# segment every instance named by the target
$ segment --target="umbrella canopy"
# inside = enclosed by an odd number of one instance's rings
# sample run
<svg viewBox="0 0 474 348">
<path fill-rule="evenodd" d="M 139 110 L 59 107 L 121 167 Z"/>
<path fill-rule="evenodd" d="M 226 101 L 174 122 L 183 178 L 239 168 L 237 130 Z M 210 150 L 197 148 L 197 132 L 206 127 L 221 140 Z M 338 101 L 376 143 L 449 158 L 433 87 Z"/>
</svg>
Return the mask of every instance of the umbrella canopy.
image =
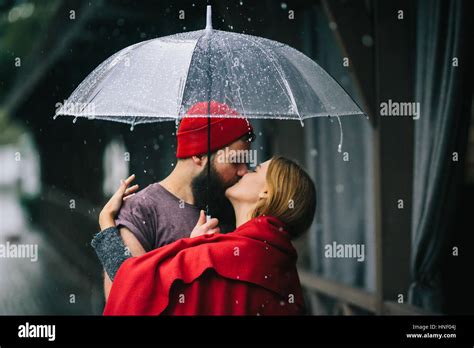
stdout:
<svg viewBox="0 0 474 348">
<path fill-rule="evenodd" d="M 193 113 L 192 117 L 207 117 L 210 125 L 210 117 L 229 117 L 227 114 L 210 113 L 211 100 L 225 103 L 247 118 L 293 119 L 301 122 L 308 117 L 337 116 L 341 133 L 339 153 L 342 145 L 342 130 L 339 115 L 365 115 L 339 84 L 315 62 L 300 52 L 284 44 L 259 37 L 216 30 L 212 29 L 211 6 L 207 6 L 206 29 L 147 40 L 125 48 L 113 55 L 101 64 L 81 83 L 64 104 L 57 111 L 54 117 L 65 115 L 80 117 L 130 123 L 132 129 L 137 124 L 181 119 L 189 108 L 199 102 L 207 101 L 208 109 L 205 114 Z M 208 165 L 207 203 L 211 198 L 209 190 L 210 166 Z M 208 158 L 210 157 L 211 137 L 208 131 Z M 206 217 L 210 218 L 208 205 Z"/>
<path fill-rule="evenodd" d="M 216 100 L 228 104 L 246 118 L 294 119 L 301 121 L 309 117 L 355 115 L 364 114 L 339 84 L 315 62 L 300 52 L 284 44 L 259 37 L 216 30 L 212 29 L 210 10 L 208 5 L 206 29 L 147 40 L 125 48 L 113 55 L 101 64 L 81 83 L 55 115 L 66 115 L 130 123 L 132 127 L 137 124 L 150 122 L 178 120 L 184 116 L 189 107 L 200 101 Z M 194 116 L 192 117 L 208 117 L 208 113 Z M 224 117 L 227 115 L 211 115 L 215 117 Z"/>
</svg>

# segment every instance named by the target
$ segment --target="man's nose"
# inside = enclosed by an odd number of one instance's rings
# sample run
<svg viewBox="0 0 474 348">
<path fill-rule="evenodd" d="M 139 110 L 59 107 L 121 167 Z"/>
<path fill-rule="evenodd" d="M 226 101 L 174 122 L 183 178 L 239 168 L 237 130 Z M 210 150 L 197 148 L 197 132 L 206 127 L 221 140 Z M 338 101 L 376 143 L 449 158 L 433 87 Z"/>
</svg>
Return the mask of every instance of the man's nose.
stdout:
<svg viewBox="0 0 474 348">
<path fill-rule="evenodd" d="M 247 165 L 243 163 L 241 165 L 240 163 L 238 170 L 237 169 L 237 174 L 239 177 L 243 177 L 248 171 Z"/>
</svg>

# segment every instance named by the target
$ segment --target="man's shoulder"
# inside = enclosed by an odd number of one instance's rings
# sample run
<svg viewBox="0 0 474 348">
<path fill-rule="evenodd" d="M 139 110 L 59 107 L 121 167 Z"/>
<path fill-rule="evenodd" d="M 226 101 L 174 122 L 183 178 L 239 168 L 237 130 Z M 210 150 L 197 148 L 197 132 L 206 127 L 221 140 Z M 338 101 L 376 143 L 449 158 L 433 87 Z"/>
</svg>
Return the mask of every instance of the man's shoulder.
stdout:
<svg viewBox="0 0 474 348">
<path fill-rule="evenodd" d="M 150 184 L 133 195 L 126 199 L 123 206 L 138 206 L 149 207 L 151 202 L 149 201 L 155 200 L 159 196 L 161 191 L 158 182 Z"/>
</svg>

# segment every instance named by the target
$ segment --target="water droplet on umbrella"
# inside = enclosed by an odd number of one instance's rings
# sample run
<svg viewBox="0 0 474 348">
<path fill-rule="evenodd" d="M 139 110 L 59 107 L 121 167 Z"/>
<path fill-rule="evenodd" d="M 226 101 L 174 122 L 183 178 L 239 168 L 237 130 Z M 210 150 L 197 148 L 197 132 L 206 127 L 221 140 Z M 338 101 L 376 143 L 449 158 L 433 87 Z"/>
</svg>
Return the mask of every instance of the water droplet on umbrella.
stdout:
<svg viewBox="0 0 474 348">
<path fill-rule="evenodd" d="M 75 124 L 77 120 L 78 117 L 75 117 L 73 120 L 73 124 Z"/>
</svg>

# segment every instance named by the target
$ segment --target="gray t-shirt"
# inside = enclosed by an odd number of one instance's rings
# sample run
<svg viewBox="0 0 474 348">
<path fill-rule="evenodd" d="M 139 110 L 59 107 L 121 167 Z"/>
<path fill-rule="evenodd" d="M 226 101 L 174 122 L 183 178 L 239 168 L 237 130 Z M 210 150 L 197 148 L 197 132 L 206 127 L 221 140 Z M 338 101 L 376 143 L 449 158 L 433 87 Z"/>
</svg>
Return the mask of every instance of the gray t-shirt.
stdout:
<svg viewBox="0 0 474 348">
<path fill-rule="evenodd" d="M 125 200 L 116 219 L 116 224 L 118 228 L 123 226 L 128 228 L 138 240 L 146 251 L 150 251 L 157 248 L 171 243 L 179 239 L 189 237 L 198 220 L 200 210 L 196 207 L 186 203 L 175 196 L 158 183 L 155 183 L 148 186 L 131 197 Z"/>
</svg>

